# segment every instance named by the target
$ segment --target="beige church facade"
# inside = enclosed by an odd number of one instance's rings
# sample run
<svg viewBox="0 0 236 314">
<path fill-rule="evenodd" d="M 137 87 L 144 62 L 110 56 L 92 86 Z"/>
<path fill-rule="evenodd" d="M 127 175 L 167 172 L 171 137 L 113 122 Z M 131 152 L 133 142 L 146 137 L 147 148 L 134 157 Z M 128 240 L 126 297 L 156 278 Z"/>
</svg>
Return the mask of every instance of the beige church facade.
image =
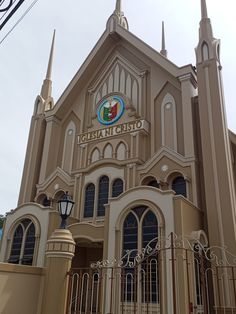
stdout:
<svg viewBox="0 0 236 314">
<path fill-rule="evenodd" d="M 121 2 L 117 1 L 115 10 L 108 20 L 104 33 L 56 104 L 53 100 L 51 76 L 55 34 L 53 39 L 46 78 L 43 83 L 41 93 L 37 96 L 32 117 L 18 206 L 8 214 L 4 226 L 0 254 L 0 313 L 6 314 L 65 313 L 158 313 L 162 314 L 207 313 L 236 313 L 236 230 L 235 175 L 236 135 L 227 129 L 221 72 L 220 53 L 220 42 L 213 37 L 212 26 L 207 14 L 206 2 L 202 0 L 199 39 L 196 49 L 196 67 L 189 65 L 178 67 L 167 58 L 163 25 L 162 49 L 159 53 L 129 32 L 127 20 L 121 10 Z M 75 203 L 72 213 L 68 220 L 68 230 L 58 229 L 60 222 L 57 203 L 67 191 Z"/>
</svg>

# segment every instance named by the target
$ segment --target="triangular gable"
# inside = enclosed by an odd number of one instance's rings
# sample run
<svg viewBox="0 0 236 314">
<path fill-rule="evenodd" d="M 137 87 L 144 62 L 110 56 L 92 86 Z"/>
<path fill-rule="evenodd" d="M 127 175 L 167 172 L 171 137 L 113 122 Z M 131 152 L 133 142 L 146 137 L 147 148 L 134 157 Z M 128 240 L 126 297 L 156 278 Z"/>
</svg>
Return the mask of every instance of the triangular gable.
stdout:
<svg viewBox="0 0 236 314">
<path fill-rule="evenodd" d="M 107 28 L 89 55 L 67 87 L 52 110 L 48 111 L 47 115 L 53 115 L 57 113 L 57 117 L 63 117 L 64 111 L 61 112 L 62 105 L 69 95 L 72 99 L 77 93 L 77 91 L 83 89 L 84 83 L 88 81 L 94 73 L 94 69 L 98 69 L 100 61 L 107 52 L 113 50 L 115 44 L 119 38 L 127 42 L 131 45 L 142 54 L 145 54 L 151 61 L 155 63 L 173 76 L 178 77 L 190 72 L 195 79 L 195 73 L 191 65 L 188 65 L 181 68 L 177 67 L 176 65 L 131 33 L 117 24 L 115 28 L 111 33 L 108 28 Z"/>
<path fill-rule="evenodd" d="M 182 167 L 184 167 L 189 166 L 193 161 L 194 163 L 195 159 L 194 157 L 185 157 L 172 150 L 167 147 L 163 147 L 155 153 L 146 163 L 138 167 L 138 170 L 142 173 L 147 173 L 164 157 L 166 157 L 174 161 Z"/>
</svg>

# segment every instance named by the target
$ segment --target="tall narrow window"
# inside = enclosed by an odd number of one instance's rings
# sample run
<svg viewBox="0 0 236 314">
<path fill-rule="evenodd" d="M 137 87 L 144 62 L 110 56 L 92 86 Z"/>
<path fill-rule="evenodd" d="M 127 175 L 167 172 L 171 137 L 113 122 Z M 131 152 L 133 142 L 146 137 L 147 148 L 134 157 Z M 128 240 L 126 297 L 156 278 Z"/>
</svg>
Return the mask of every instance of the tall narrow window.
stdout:
<svg viewBox="0 0 236 314">
<path fill-rule="evenodd" d="M 24 233 L 22 225 L 20 224 L 16 229 L 14 234 L 13 239 L 11 251 L 9 260 L 7 261 L 10 263 L 19 264 L 20 260 L 21 249 L 22 245 L 23 233 Z"/>
<path fill-rule="evenodd" d="M 124 265 L 133 260 L 137 254 L 138 244 L 138 222 L 134 214 L 131 211 L 126 218 L 124 222 L 123 229 L 123 255 L 125 256 L 123 260 Z M 136 280 L 135 275 L 134 268 L 126 267 L 123 274 L 123 287 L 122 302 L 136 302 L 137 298 Z M 132 251 L 130 255 L 126 256 L 126 251 Z"/>
<path fill-rule="evenodd" d="M 35 227 L 33 223 L 29 218 L 22 220 L 17 227 L 14 233 L 13 238 L 10 256 L 8 262 L 11 263 L 17 264 L 32 265 L 33 263 L 34 252 L 35 246 Z"/>
<path fill-rule="evenodd" d="M 26 234 L 24 249 L 23 257 L 22 260 L 22 264 L 27 265 L 32 265 L 33 261 L 34 250 L 35 244 L 35 227 L 33 223 L 31 223 L 28 228 Z"/>
<path fill-rule="evenodd" d="M 119 179 L 117 179 L 113 182 L 112 189 L 112 197 L 116 197 L 120 195 L 122 192 L 123 194 L 123 180 Z"/>
<path fill-rule="evenodd" d="M 145 215 L 143 220 L 142 231 L 142 247 L 145 248 L 148 244 L 151 245 L 151 246 L 153 249 L 156 243 L 156 239 L 155 241 L 152 240 L 157 238 L 158 234 L 158 226 L 156 217 L 153 212 L 149 210 Z"/>
<path fill-rule="evenodd" d="M 128 250 L 136 250 L 138 249 L 137 244 L 138 246 L 138 225 L 137 220 L 134 214 L 132 212 L 130 213 L 129 213 L 124 222 L 123 231 L 123 253 L 126 254 L 124 253 Z"/>
<path fill-rule="evenodd" d="M 94 184 L 90 183 L 86 188 L 85 195 L 84 212 L 84 218 L 93 217 L 94 209 L 94 204 L 95 192 L 95 188 Z"/>
<path fill-rule="evenodd" d="M 182 196 L 187 197 L 186 188 L 186 183 L 185 179 L 181 176 L 179 176 L 175 178 L 172 183 L 172 189 L 175 191 L 176 195 L 184 195 Z"/>
<path fill-rule="evenodd" d="M 104 204 L 106 204 L 108 203 L 109 191 L 109 178 L 106 176 L 102 176 L 99 181 L 99 188 L 98 201 L 97 216 L 104 216 L 105 214 L 105 209 Z"/>
<path fill-rule="evenodd" d="M 158 226 L 156 217 L 153 212 L 149 210 L 145 215 L 143 220 L 142 231 L 142 247 L 147 249 L 145 253 L 146 257 L 142 265 L 143 271 L 145 275 L 144 279 L 142 280 L 143 290 L 144 291 L 143 296 L 143 301 L 150 303 L 156 303 L 159 299 L 159 292 L 158 285 L 159 287 L 158 276 L 158 259 L 157 254 L 152 255 L 148 255 L 151 249 L 153 250 L 157 243 L 158 230 Z"/>
<path fill-rule="evenodd" d="M 145 206 L 138 206 L 140 207 L 133 208 L 127 216 L 123 225 L 123 259 L 122 259 L 124 267 L 123 274 L 123 291 L 122 300 L 125 302 L 137 302 L 139 294 L 143 303 L 159 303 L 159 287 L 158 264 L 158 252 L 153 250 L 155 249 L 157 243 L 158 231 L 158 222 L 154 213 Z M 141 284 L 137 284 L 138 281 Z"/>
</svg>

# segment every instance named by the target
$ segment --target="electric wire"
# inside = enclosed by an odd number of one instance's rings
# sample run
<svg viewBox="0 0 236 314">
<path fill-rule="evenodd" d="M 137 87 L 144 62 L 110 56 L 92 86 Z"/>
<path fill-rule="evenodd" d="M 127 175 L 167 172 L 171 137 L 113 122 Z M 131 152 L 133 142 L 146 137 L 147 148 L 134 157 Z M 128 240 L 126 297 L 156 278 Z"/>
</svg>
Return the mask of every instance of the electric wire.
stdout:
<svg viewBox="0 0 236 314">
<path fill-rule="evenodd" d="M 9 7 L 8 11 L 7 9 L 0 18 L 0 22 L 8 12 L 10 9 Z M 15 0 L 12 2 L 12 6 L 16 1 L 18 0 Z M 1 2 L 0 4 L 1 6 Z"/>
<path fill-rule="evenodd" d="M 23 14 L 13 26 L 6 34 L 2 39 L 0 42 L 0 46 L 3 42 L 10 34 L 15 28 L 23 19 L 27 14 L 39 0 L 34 0 L 33 2 Z"/>
</svg>

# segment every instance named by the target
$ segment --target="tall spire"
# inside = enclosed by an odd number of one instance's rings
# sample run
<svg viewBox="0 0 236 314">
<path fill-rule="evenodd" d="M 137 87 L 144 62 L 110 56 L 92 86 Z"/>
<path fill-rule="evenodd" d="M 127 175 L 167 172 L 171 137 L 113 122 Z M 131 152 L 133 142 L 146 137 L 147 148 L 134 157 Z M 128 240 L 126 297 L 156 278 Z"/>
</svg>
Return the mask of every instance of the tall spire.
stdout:
<svg viewBox="0 0 236 314">
<path fill-rule="evenodd" d="M 53 37 L 51 47 L 50 55 L 48 65 L 46 76 L 46 80 L 47 79 L 51 80 L 52 66 L 53 60 L 54 48 L 55 40 L 55 36 L 56 30 L 54 30 L 53 35 Z"/>
<path fill-rule="evenodd" d="M 167 57 L 167 51 L 165 45 L 165 34 L 164 21 L 162 21 L 162 48 L 160 52 L 164 57 Z"/>
<path fill-rule="evenodd" d="M 213 33 L 210 18 L 208 18 L 207 9 L 206 0 L 201 0 L 201 13 L 200 30 L 200 34 L 199 32 L 200 38 L 206 37 L 205 38 L 205 39 L 207 38 L 211 40 L 212 38 L 213 40 Z"/>
<path fill-rule="evenodd" d="M 207 9 L 206 0 L 201 0 L 201 15 L 202 19 L 208 18 Z"/>
<path fill-rule="evenodd" d="M 47 70 L 46 74 L 46 78 L 44 79 L 41 91 L 41 95 L 44 100 L 46 100 L 49 98 L 51 98 L 52 84 L 51 78 L 52 70 L 53 57 L 55 41 L 55 31 L 54 29 L 53 35 L 51 47 L 50 53 Z"/>
</svg>

